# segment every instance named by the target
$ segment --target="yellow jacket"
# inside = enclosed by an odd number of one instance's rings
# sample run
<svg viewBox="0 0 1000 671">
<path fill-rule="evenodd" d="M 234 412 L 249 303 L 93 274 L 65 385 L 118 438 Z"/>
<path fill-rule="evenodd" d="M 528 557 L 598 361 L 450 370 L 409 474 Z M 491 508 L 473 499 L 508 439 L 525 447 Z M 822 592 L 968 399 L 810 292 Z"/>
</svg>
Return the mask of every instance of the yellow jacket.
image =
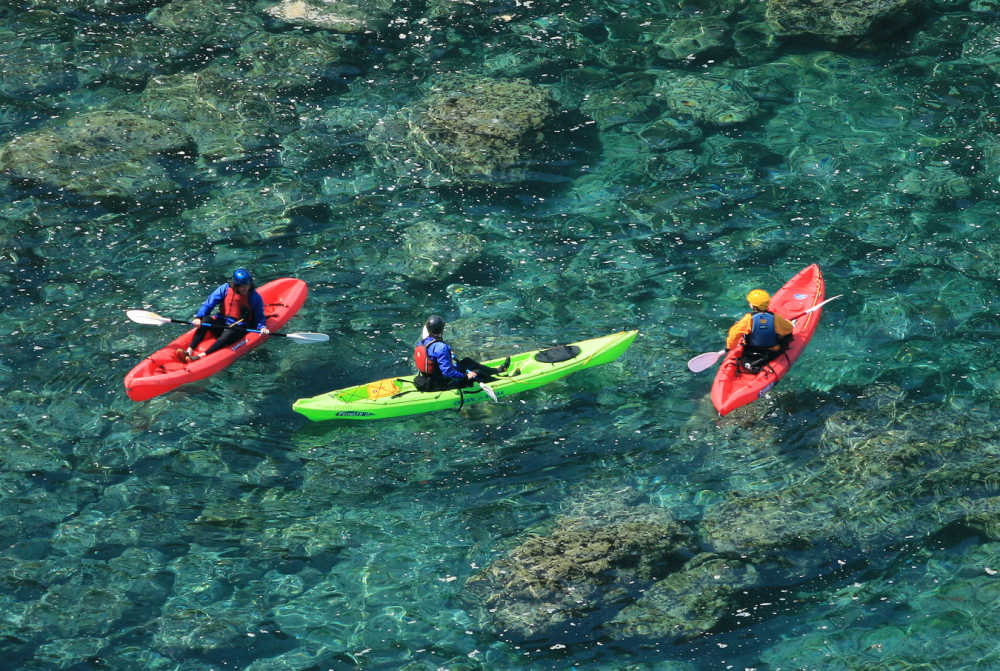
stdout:
<svg viewBox="0 0 1000 671">
<path fill-rule="evenodd" d="M 729 350 L 742 342 L 744 336 L 749 335 L 752 327 L 752 313 L 747 313 L 729 329 L 726 344 L 726 349 Z M 775 313 L 774 318 L 775 331 L 780 339 L 791 334 L 794 328 L 793 323 Z M 780 344 L 770 349 L 776 350 L 780 349 Z"/>
</svg>

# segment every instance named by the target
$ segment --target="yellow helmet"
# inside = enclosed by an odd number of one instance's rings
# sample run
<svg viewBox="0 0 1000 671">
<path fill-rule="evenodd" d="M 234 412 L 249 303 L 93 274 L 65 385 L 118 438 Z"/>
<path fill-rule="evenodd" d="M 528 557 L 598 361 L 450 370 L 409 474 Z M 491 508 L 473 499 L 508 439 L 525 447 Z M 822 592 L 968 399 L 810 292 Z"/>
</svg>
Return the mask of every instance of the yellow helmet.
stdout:
<svg viewBox="0 0 1000 671">
<path fill-rule="evenodd" d="M 761 310 L 767 310 L 770 302 L 770 297 L 769 293 L 761 289 L 754 289 L 747 294 L 746 298 L 751 307 Z"/>
</svg>

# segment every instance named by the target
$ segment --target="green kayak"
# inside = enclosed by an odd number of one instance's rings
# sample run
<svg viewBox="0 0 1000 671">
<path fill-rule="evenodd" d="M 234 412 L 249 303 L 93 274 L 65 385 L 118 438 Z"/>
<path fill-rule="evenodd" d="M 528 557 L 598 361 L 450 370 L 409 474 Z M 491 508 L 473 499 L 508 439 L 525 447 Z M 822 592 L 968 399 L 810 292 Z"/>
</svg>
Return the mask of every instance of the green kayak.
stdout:
<svg viewBox="0 0 1000 671">
<path fill-rule="evenodd" d="M 430 392 L 419 392 L 413 385 L 413 376 L 401 376 L 376 381 L 297 400 L 291 408 L 313 421 L 334 420 L 364 420 L 392 418 L 452 408 L 459 408 L 466 404 L 480 402 L 489 398 L 478 383 L 465 389 Z M 498 398 L 535 388 L 580 370 L 611 362 L 623 354 L 639 332 L 631 330 L 560 346 L 513 355 L 507 372 L 499 375 L 488 384 Z M 497 367 L 502 363 L 502 359 L 483 362 L 486 366 Z"/>
</svg>

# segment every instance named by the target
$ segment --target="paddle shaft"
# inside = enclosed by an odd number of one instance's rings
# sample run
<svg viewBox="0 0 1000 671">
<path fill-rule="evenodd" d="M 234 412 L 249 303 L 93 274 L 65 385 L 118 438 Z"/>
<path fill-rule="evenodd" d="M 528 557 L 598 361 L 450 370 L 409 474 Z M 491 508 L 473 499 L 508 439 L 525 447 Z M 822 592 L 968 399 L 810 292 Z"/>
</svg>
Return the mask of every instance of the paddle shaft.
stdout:
<svg viewBox="0 0 1000 671">
<path fill-rule="evenodd" d="M 792 322 L 798 319 L 807 314 L 811 313 L 816 310 L 820 308 L 824 305 L 836 299 L 841 297 L 843 295 L 836 295 L 821 302 L 813 306 L 792 318 L 788 320 Z"/>
<path fill-rule="evenodd" d="M 172 323 L 180 324 L 184 325 L 195 326 L 193 322 L 171 318 L 166 318 Z M 283 337 L 289 337 L 289 334 L 274 332 L 269 332 L 269 335 Z M 203 322 L 198 327 L 210 328 L 213 324 Z M 259 329 L 252 329 L 246 328 L 246 332 L 261 333 Z"/>
</svg>

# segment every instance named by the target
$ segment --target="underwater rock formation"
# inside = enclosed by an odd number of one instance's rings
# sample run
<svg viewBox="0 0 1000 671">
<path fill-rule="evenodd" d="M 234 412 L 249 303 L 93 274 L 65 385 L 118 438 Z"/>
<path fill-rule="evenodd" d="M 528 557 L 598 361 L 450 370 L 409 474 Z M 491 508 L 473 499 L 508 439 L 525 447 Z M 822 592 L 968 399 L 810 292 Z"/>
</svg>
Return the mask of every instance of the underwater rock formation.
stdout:
<svg viewBox="0 0 1000 671">
<path fill-rule="evenodd" d="M 163 0 L 102 0 L 98 2 L 91 0 L 26 0 L 25 2 L 19 3 L 33 9 L 47 9 L 59 12 L 77 12 L 101 15 L 111 15 L 136 12 L 146 10 L 161 4 Z"/>
<path fill-rule="evenodd" d="M 213 239 L 223 238 L 234 235 L 251 235 L 262 239 L 286 233 L 286 227 L 295 219 L 300 218 L 325 220 L 328 216 L 328 210 L 308 184 L 300 181 L 272 177 L 262 182 L 250 182 L 238 187 L 234 186 L 180 213 L 178 218 L 193 230 L 199 231 Z"/>
<path fill-rule="evenodd" d="M 172 58 L 186 58 L 195 50 L 186 46 L 173 35 L 169 35 L 164 31 L 150 30 L 147 24 L 138 25 L 126 24 L 118 27 L 114 34 L 85 31 L 77 32 L 73 38 L 73 65 L 81 84 L 92 85 L 105 83 L 127 90 L 138 90 L 151 76 L 169 71 L 170 65 L 155 58 L 150 54 L 165 54 Z"/>
<path fill-rule="evenodd" d="M 49 185 L 85 196 L 129 200 L 164 196 L 176 188 L 176 184 L 156 159 L 162 155 L 179 154 L 192 147 L 192 139 L 175 124 L 145 117 L 119 110 L 101 110 L 82 114 L 68 120 L 64 126 L 39 129 L 16 138 L 0 149 L 0 169 L 16 178 Z"/>
<path fill-rule="evenodd" d="M 409 227 L 404 234 L 400 250 L 405 256 L 400 263 L 400 272 L 408 277 L 424 281 L 447 278 L 457 271 L 460 267 L 477 259 L 482 252 L 482 243 L 476 236 L 453 229 L 435 221 L 424 221 Z"/>
<path fill-rule="evenodd" d="M 805 34 L 829 38 L 856 37 L 865 35 L 877 24 L 886 24 L 897 19 L 907 23 L 914 12 L 922 3 L 918 0 L 826 0 L 822 2 L 811 0 L 767 0 L 767 20 L 776 33 L 782 35 L 798 35 Z"/>
<path fill-rule="evenodd" d="M 251 36 L 240 44 L 237 54 L 237 64 L 241 70 L 238 76 L 246 86 L 280 95 L 296 92 L 311 93 L 322 92 L 342 83 L 348 77 L 360 71 L 348 58 L 354 46 L 350 37 L 325 33 L 305 34 L 288 32 L 275 34 L 262 32 Z"/>
<path fill-rule="evenodd" d="M 910 169 L 903 172 L 894 187 L 905 194 L 932 201 L 938 201 L 966 197 L 972 192 L 968 181 L 949 167 L 944 165 L 930 165 L 920 168 Z"/>
<path fill-rule="evenodd" d="M 658 78 L 656 90 L 670 109 L 676 113 L 696 118 L 695 120 L 716 125 L 728 125 L 742 123 L 759 113 L 760 107 L 747 88 L 738 82 L 716 75 L 664 75 Z"/>
<path fill-rule="evenodd" d="M 26 39 L 11 30 L 0 30 L 0 62 L 4 63 L 0 70 L 0 95 L 12 98 L 29 100 L 38 95 L 71 89 L 77 85 L 77 78 L 73 67 L 68 66 L 72 58 L 66 43 L 57 41 L 54 34 L 52 40 Z"/>
<path fill-rule="evenodd" d="M 294 108 L 286 102 L 280 102 L 263 92 L 250 89 L 208 68 L 198 72 L 164 76 L 151 79 L 135 104 L 142 113 L 153 117 L 172 119 L 193 138 L 202 157 L 210 161 L 227 162 L 252 158 L 279 144 L 281 137 L 297 129 L 298 123 Z"/>
<path fill-rule="evenodd" d="M 356 33 L 377 32 L 385 29 L 392 14 L 394 0 L 371 0 L 367 2 L 354 2 L 342 0 L 283 0 L 279 4 L 266 9 L 265 12 L 275 18 L 289 23 L 344 33 Z"/>
<path fill-rule="evenodd" d="M 944 491 L 976 502 L 995 487 L 993 473 L 1000 467 L 999 457 L 984 457 L 984 446 L 995 439 L 995 429 L 976 426 L 974 422 L 956 415 L 909 405 L 898 390 L 875 384 L 862 394 L 862 406 L 829 415 L 819 442 L 819 456 L 811 463 L 798 466 L 799 475 L 784 486 L 771 491 L 734 495 L 706 510 L 698 529 L 707 547 L 720 554 L 744 557 L 790 581 L 827 572 L 835 561 L 849 561 L 861 555 L 879 551 L 901 536 L 931 534 L 978 511 L 977 505 L 938 507 L 938 493 Z M 928 436 L 954 435 L 952 441 L 928 440 Z"/>
<path fill-rule="evenodd" d="M 631 508 L 623 508 L 601 519 L 590 516 L 561 516 L 550 534 L 529 537 L 507 556 L 494 562 L 467 582 L 468 590 L 488 612 L 495 629 L 506 637 L 517 640 L 555 635 L 562 639 L 585 633 L 590 627 L 579 627 L 576 634 L 568 630 L 598 616 L 603 609 L 620 607 L 632 600 L 634 591 L 679 567 L 692 552 L 685 547 L 688 534 L 665 509 L 644 504 Z"/>
<path fill-rule="evenodd" d="M 654 44 L 659 47 L 658 56 L 667 61 L 684 61 L 720 55 L 733 47 L 729 34 L 732 28 L 723 20 L 715 17 L 692 17 L 670 21 L 663 31 L 655 37 Z"/>
<path fill-rule="evenodd" d="M 248 13 L 235 11 L 231 3 L 221 0 L 174 0 L 151 11 L 147 17 L 150 23 L 163 30 L 173 43 L 172 48 L 192 52 L 199 49 L 229 49 L 237 47 L 246 37 L 262 28 L 263 22 L 260 18 Z"/>
<path fill-rule="evenodd" d="M 521 302 L 516 296 L 493 287 L 474 286 L 466 284 L 455 283 L 447 286 L 446 290 L 450 299 L 457 307 L 461 317 L 472 319 L 494 320 L 500 322 L 505 321 L 509 322 L 518 318 L 524 309 Z"/>
<path fill-rule="evenodd" d="M 385 119 L 374 127 L 368 138 L 369 150 L 379 166 L 388 173 L 412 178 L 429 186 L 458 182 L 512 184 L 526 179 L 529 160 L 543 151 L 546 137 L 543 130 L 556 114 L 555 103 L 548 91 L 523 80 L 501 81 L 470 75 L 448 75 L 437 81 L 425 97 Z"/>
<path fill-rule="evenodd" d="M 996 429 L 935 407 L 914 407 L 899 388 L 874 384 L 854 395 L 861 402 L 828 416 L 813 458 L 791 464 L 779 456 L 774 472 L 787 474 L 773 488 L 759 491 L 735 490 L 722 500 L 707 505 L 690 533 L 673 521 L 668 510 L 606 494 L 604 504 L 592 500 L 558 518 L 551 533 L 533 536 L 468 580 L 467 587 L 497 632 L 513 640 L 536 639 L 563 640 L 598 635 L 622 639 L 681 642 L 712 631 L 731 618 L 757 584 L 798 586 L 810 580 L 834 575 L 845 565 L 859 561 L 876 564 L 894 561 L 898 539 L 933 535 L 949 527 L 960 527 L 995 541 L 1000 533 L 996 491 L 1000 460 Z M 769 451 L 777 437 L 773 431 L 760 431 L 762 416 L 741 434 L 757 441 L 747 449 L 755 453 Z M 955 439 L 929 440 L 950 433 Z"/>
<path fill-rule="evenodd" d="M 609 88 L 600 89 L 592 88 L 590 93 L 580 102 L 580 110 L 595 120 L 600 130 L 606 130 L 622 124 L 641 120 L 657 103 L 652 94 L 656 81 L 654 77 L 644 73 L 613 78 L 614 85 Z M 611 77 L 611 72 L 602 74 L 607 79 Z"/>
<path fill-rule="evenodd" d="M 651 151 L 668 151 L 683 145 L 695 142 L 701 139 L 703 135 L 702 129 L 691 121 L 683 121 L 669 116 L 665 116 L 643 126 L 637 131 L 637 135 L 644 141 Z"/>
<path fill-rule="evenodd" d="M 619 612 L 603 629 L 618 639 L 636 637 L 672 642 L 688 640 L 711 630 L 724 617 L 733 613 L 733 594 L 755 585 L 758 580 L 757 572 L 752 565 L 739 560 L 727 559 L 709 554 L 701 554 L 691 559 L 680 571 L 671 574 L 647 588 L 639 599 Z"/>
</svg>

